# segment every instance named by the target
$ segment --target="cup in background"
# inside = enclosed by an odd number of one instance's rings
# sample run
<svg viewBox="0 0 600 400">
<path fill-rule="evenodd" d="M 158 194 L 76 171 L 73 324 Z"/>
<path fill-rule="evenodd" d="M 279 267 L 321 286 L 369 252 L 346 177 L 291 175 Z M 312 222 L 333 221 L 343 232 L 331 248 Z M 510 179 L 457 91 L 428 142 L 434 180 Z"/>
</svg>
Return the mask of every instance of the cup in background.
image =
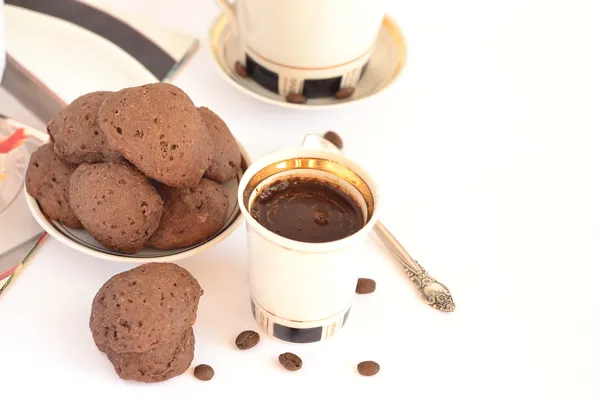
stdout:
<svg viewBox="0 0 600 400">
<path fill-rule="evenodd" d="M 311 343 L 331 338 L 342 328 L 348 318 L 359 274 L 362 250 L 377 217 L 378 193 L 375 181 L 362 167 L 346 157 L 323 150 L 300 148 L 280 151 L 267 156 L 251 165 L 243 176 L 238 189 L 238 201 L 246 223 L 249 265 L 249 280 L 252 312 L 255 319 L 268 334 L 281 340 L 294 343 Z M 270 231 L 253 218 L 249 210 L 255 197 L 274 180 L 291 177 L 312 177 L 335 184 L 351 195 L 362 209 L 365 223 L 361 229 L 352 235 L 336 241 L 321 243 L 310 243 L 291 240 Z"/>
<path fill-rule="evenodd" d="M 236 0 L 233 4 L 226 0 L 215 0 L 228 17 L 240 42 L 239 62 L 245 66 L 250 76 L 263 87 L 284 96 L 290 93 L 299 93 L 308 98 L 327 97 L 333 96 L 341 88 L 356 87 L 366 70 L 385 14 L 383 0 Z"/>
</svg>

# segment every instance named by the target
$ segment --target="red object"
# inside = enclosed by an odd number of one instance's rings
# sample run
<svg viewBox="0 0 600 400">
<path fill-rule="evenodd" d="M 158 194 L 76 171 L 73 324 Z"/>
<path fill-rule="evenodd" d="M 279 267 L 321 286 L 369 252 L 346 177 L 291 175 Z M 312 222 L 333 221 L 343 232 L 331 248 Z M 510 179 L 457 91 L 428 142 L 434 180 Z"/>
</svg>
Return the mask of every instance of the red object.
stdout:
<svg viewBox="0 0 600 400">
<path fill-rule="evenodd" d="M 24 143 L 28 136 L 25 133 L 24 128 L 18 128 L 12 135 L 6 139 L 0 139 L 0 154 L 6 154 L 19 146 Z"/>
<path fill-rule="evenodd" d="M 0 281 L 13 274 L 17 268 L 20 264 L 18 264 L 14 266 L 3 272 L 0 272 Z"/>
</svg>

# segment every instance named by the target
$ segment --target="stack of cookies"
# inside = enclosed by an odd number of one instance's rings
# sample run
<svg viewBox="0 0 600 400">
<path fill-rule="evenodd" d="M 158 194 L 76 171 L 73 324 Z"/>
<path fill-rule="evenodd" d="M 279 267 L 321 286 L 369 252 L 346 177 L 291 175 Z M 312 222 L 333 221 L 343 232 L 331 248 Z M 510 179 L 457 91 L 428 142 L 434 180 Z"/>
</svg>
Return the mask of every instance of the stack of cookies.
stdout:
<svg viewBox="0 0 600 400">
<path fill-rule="evenodd" d="M 47 126 L 51 142 L 41 147 L 32 155 L 26 176 L 26 189 L 48 217 L 74 229 L 85 228 L 94 239 L 108 249 L 127 254 L 135 253 L 146 246 L 164 250 L 188 247 L 209 239 L 225 224 L 229 207 L 229 197 L 224 184 L 238 175 L 241 163 L 241 154 L 237 143 L 223 120 L 205 106 L 197 108 L 189 97 L 178 87 L 163 82 L 122 89 L 116 92 L 100 91 L 83 95 L 64 108 Z"/>
<path fill-rule="evenodd" d="M 175 264 L 169 263 L 147 263 L 114 276 L 105 283 L 94 298 L 89 324 L 97 348 L 106 354 L 121 379 L 150 383 L 168 380 L 185 372 L 192 362 L 194 355 L 195 340 L 192 326 L 195 322 L 198 303 L 203 291 L 196 279 L 186 270 Z"/>
</svg>

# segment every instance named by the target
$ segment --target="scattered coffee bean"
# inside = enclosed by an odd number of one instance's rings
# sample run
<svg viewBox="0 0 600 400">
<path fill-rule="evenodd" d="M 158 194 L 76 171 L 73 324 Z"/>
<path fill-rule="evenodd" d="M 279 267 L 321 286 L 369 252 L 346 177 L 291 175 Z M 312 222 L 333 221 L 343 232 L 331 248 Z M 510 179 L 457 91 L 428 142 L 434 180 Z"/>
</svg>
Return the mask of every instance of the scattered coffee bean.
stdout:
<svg viewBox="0 0 600 400">
<path fill-rule="evenodd" d="M 237 337 L 235 341 L 237 347 L 241 350 L 246 350 L 252 348 L 257 345 L 261 337 L 258 333 L 251 330 L 247 330 L 240 333 Z"/>
<path fill-rule="evenodd" d="M 290 371 L 295 371 L 299 370 L 302 366 L 302 362 L 301 358 L 296 355 L 292 353 L 287 352 L 279 355 L 279 361 L 281 365 L 285 368 Z"/>
<path fill-rule="evenodd" d="M 214 375 L 214 371 L 212 367 L 206 364 L 201 364 L 197 366 L 196 366 L 194 370 L 194 376 L 198 379 L 204 381 L 208 381 L 212 379 Z"/>
<path fill-rule="evenodd" d="M 300 104 L 305 103 L 307 100 L 307 98 L 301 94 L 297 93 L 290 93 L 286 96 L 286 100 L 291 103 Z"/>
<path fill-rule="evenodd" d="M 329 131 L 324 134 L 324 138 L 333 144 L 340 149 L 344 148 L 343 147 L 343 142 L 341 138 L 336 132 L 332 131 Z"/>
<path fill-rule="evenodd" d="M 248 77 L 248 73 L 245 67 L 238 61 L 236 61 L 235 66 L 234 65 L 236 73 L 241 77 L 246 78 Z"/>
<path fill-rule="evenodd" d="M 372 376 L 378 373 L 380 369 L 380 368 L 379 364 L 373 361 L 362 361 L 364 362 L 360 362 L 357 366 L 357 369 L 360 374 L 364 376 Z"/>
<path fill-rule="evenodd" d="M 355 91 L 355 88 L 353 87 L 346 87 L 341 89 L 335 93 L 335 98 L 338 99 L 345 99 L 353 95 Z"/>
<path fill-rule="evenodd" d="M 356 291 L 356 293 L 362 294 L 366 294 L 374 292 L 376 288 L 376 283 L 374 280 L 367 278 L 359 278 L 357 282 Z"/>
</svg>

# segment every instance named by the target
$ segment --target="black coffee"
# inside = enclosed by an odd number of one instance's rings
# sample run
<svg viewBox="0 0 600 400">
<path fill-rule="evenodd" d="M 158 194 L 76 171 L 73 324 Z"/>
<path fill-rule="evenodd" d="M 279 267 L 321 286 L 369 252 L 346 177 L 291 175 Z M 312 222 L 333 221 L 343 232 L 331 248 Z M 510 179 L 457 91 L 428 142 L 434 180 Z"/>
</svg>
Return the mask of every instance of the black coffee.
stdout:
<svg viewBox="0 0 600 400">
<path fill-rule="evenodd" d="M 282 236 L 297 241 L 315 243 L 329 242 L 341 239 L 351 235 L 361 229 L 364 224 L 362 212 L 355 200 L 343 190 L 327 182 L 312 178 L 293 178 L 276 181 L 262 191 L 256 198 L 251 208 L 251 214 L 260 224 L 269 230 Z"/>
</svg>

